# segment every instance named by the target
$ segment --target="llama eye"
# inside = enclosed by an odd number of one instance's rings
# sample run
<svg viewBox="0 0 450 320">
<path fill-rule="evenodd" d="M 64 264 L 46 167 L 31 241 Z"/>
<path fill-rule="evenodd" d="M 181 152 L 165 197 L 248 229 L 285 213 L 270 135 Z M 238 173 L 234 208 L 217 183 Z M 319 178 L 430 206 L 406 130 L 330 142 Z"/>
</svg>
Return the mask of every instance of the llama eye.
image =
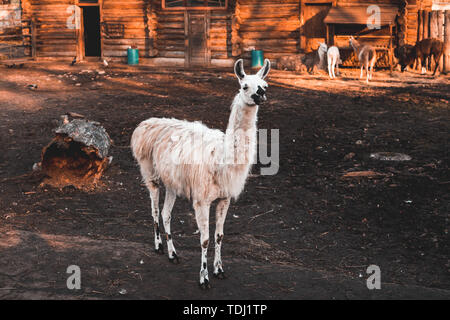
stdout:
<svg viewBox="0 0 450 320">
<path fill-rule="evenodd" d="M 246 90 L 248 89 L 248 85 L 244 85 L 243 89 Z"/>
</svg>

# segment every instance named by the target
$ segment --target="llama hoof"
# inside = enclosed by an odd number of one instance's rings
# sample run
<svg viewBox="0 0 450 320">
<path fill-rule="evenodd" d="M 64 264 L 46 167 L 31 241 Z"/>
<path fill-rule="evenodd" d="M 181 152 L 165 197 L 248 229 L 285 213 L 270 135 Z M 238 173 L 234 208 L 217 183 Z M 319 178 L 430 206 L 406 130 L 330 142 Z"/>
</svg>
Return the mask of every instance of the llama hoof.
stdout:
<svg viewBox="0 0 450 320">
<path fill-rule="evenodd" d="M 173 257 L 169 257 L 169 261 L 174 264 L 179 264 L 180 262 L 179 258 L 176 253 L 173 253 Z"/>
<path fill-rule="evenodd" d="M 164 254 L 164 250 L 162 245 L 161 245 L 157 248 L 155 248 L 155 251 L 156 253 L 161 255 Z"/>
<path fill-rule="evenodd" d="M 204 282 L 199 284 L 200 289 L 202 290 L 206 290 L 210 289 L 210 285 L 208 280 L 206 279 L 205 278 Z"/>
<path fill-rule="evenodd" d="M 217 273 L 213 273 L 214 277 L 218 279 L 224 279 L 226 278 L 225 275 L 224 271 L 221 269 L 219 269 Z"/>
</svg>

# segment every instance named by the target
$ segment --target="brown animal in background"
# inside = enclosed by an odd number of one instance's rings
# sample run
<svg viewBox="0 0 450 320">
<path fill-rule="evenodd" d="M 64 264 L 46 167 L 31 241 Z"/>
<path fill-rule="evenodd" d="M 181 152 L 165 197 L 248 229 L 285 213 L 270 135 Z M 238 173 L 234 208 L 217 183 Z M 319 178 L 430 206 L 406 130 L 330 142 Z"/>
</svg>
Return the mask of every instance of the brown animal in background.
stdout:
<svg viewBox="0 0 450 320">
<path fill-rule="evenodd" d="M 442 55 L 444 50 L 444 46 L 443 42 L 437 39 L 433 38 L 426 38 L 416 43 L 414 50 L 415 59 L 416 59 L 421 63 L 422 69 L 423 74 L 424 63 L 427 59 L 431 59 L 432 56 L 434 56 L 435 63 L 435 67 L 434 71 L 432 75 L 434 76 L 439 66 L 439 60 Z"/>
<path fill-rule="evenodd" d="M 353 49 L 357 58 L 360 63 L 361 67 L 361 71 L 360 78 L 362 78 L 363 74 L 363 69 L 367 70 L 366 71 L 366 82 L 368 83 L 369 79 L 372 79 L 373 72 L 373 68 L 376 62 L 376 52 L 374 48 L 370 45 L 360 43 L 351 36 L 349 40 L 350 45 Z M 370 73 L 368 72 L 370 67 Z"/>
<path fill-rule="evenodd" d="M 412 67 L 416 59 L 415 48 L 415 46 L 407 44 L 396 48 L 395 53 L 398 60 L 398 64 L 401 66 L 401 70 L 403 73 L 407 66 L 408 66 Z"/>
<path fill-rule="evenodd" d="M 316 67 L 321 68 L 323 68 L 324 62 L 324 56 L 327 52 L 323 53 L 318 49 L 314 51 L 307 53 L 301 58 L 301 62 L 307 67 L 307 71 L 308 73 L 312 73 Z"/>
</svg>

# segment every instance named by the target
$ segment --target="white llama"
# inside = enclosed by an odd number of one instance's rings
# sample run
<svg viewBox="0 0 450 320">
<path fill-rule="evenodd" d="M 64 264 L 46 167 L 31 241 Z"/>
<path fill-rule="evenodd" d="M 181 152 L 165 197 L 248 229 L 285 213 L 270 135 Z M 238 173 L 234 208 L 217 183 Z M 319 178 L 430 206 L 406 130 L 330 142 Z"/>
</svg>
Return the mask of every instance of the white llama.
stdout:
<svg viewBox="0 0 450 320">
<path fill-rule="evenodd" d="M 340 56 L 339 49 L 335 46 L 328 47 L 325 43 L 318 43 L 320 44 L 319 51 L 326 52 L 327 58 L 327 64 L 329 76 L 331 79 L 336 78 L 335 69 L 338 76 L 339 74 L 339 64 L 343 62 L 340 58 Z"/>
<path fill-rule="evenodd" d="M 162 118 L 151 118 L 142 122 L 134 131 L 131 140 L 132 152 L 139 164 L 143 179 L 150 193 L 154 224 L 155 250 L 159 253 L 163 253 L 162 243 L 159 225 L 159 180 L 163 183 L 166 189 L 166 195 L 162 212 L 163 223 L 166 234 L 169 260 L 174 263 L 179 261 L 174 247 L 170 229 L 171 213 L 177 194 L 191 200 L 195 211 L 195 216 L 200 234 L 201 253 L 200 288 L 209 288 L 209 281 L 207 263 L 207 251 L 209 243 L 209 217 L 210 205 L 214 200 L 219 199 L 216 209 L 214 275 L 219 278 L 223 278 L 224 273 L 221 258 L 221 246 L 224 234 L 223 228 L 231 197 L 236 199 L 242 191 L 256 155 L 257 117 L 258 105 L 267 100 L 266 95 L 267 84 L 264 80 L 270 69 L 270 62 L 266 59 L 262 68 L 254 75 L 246 75 L 243 68 L 243 60 L 239 59 L 235 64 L 234 70 L 241 87 L 233 102 L 226 132 L 210 129 L 201 123 Z"/>
<path fill-rule="evenodd" d="M 368 83 L 370 78 L 372 79 L 373 72 L 373 68 L 376 62 L 376 52 L 374 48 L 370 45 L 360 43 L 351 36 L 349 40 L 350 45 L 353 49 L 358 60 L 360 62 L 361 68 L 360 78 L 364 77 L 363 76 L 363 69 L 367 70 L 366 71 L 366 83 Z M 370 73 L 368 72 L 370 67 Z"/>
</svg>

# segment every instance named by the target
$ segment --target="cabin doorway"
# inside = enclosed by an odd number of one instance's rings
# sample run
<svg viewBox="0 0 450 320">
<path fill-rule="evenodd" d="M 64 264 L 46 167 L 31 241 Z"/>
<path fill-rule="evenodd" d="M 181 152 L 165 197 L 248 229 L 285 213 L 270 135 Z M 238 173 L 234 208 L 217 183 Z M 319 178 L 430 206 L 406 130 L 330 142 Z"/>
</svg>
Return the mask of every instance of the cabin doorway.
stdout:
<svg viewBox="0 0 450 320">
<path fill-rule="evenodd" d="M 101 57 L 100 28 L 100 11 L 98 6 L 82 6 L 82 15 L 83 45 L 83 53 L 85 57 Z"/>
<path fill-rule="evenodd" d="M 210 63 L 210 57 L 208 41 L 209 27 L 209 12 L 197 12 L 185 11 L 185 32 L 187 36 L 185 51 L 185 66 L 190 67 L 207 67 Z"/>
</svg>

